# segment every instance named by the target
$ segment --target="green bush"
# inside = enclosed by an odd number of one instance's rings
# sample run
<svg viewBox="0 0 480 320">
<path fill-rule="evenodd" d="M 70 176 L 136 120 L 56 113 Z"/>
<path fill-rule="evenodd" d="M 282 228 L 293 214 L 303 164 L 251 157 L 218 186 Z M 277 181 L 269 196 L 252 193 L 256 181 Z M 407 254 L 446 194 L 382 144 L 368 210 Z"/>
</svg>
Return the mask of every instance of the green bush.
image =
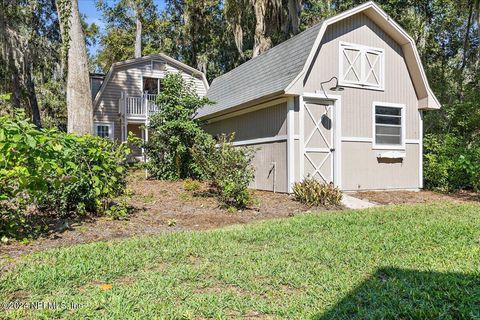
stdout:
<svg viewBox="0 0 480 320">
<path fill-rule="evenodd" d="M 215 190 L 220 202 L 227 207 L 243 208 L 252 204 L 253 199 L 248 187 L 254 178 L 254 171 L 251 162 L 254 156 L 254 149 L 247 147 L 236 147 L 231 143 L 233 136 L 227 137 L 224 135 L 219 138 L 218 145 L 213 139 L 209 139 L 204 148 L 196 146 L 193 150 L 195 161 L 204 177 L 209 181 Z"/>
<path fill-rule="evenodd" d="M 126 144 L 117 144 L 109 140 L 90 136 L 78 136 L 62 133 L 55 130 L 39 130 L 20 115 L 15 117 L 7 116 L 0 117 L 0 233 L 12 235 L 16 233 L 24 221 L 27 207 L 53 214 L 64 216 L 70 214 L 89 213 L 104 214 L 116 198 L 124 193 L 126 182 L 126 159 L 130 149 Z"/>
<path fill-rule="evenodd" d="M 472 143 L 468 143 L 459 136 L 451 134 L 440 135 L 436 134 L 425 135 L 424 144 L 424 171 L 425 187 L 429 189 L 438 190 L 448 192 L 463 189 L 468 189 L 478 191 L 480 190 L 480 145 L 476 145 Z"/>
<path fill-rule="evenodd" d="M 309 176 L 302 181 L 295 183 L 293 187 L 293 192 L 296 200 L 309 206 L 325 206 L 329 205 L 336 206 L 341 204 L 342 196 L 341 190 L 337 188 L 332 184 L 328 184 L 322 183 Z"/>
<path fill-rule="evenodd" d="M 195 143 L 200 143 L 205 140 L 209 136 L 202 130 L 200 121 L 193 117 L 200 108 L 210 103 L 208 99 L 198 96 L 192 84 L 185 82 L 180 74 L 168 74 L 162 81 L 162 89 L 157 99 L 157 104 L 160 111 L 152 116 L 148 127 L 149 131 L 149 141 L 145 145 L 146 154 L 148 158 L 147 167 L 150 175 L 154 178 L 160 179 L 175 180 L 188 178 L 199 179 L 199 173 L 192 158 L 191 149 Z"/>
<path fill-rule="evenodd" d="M 201 185 L 199 181 L 188 178 L 188 179 L 185 180 L 183 184 L 185 190 L 191 192 L 197 191 L 200 189 Z"/>
</svg>

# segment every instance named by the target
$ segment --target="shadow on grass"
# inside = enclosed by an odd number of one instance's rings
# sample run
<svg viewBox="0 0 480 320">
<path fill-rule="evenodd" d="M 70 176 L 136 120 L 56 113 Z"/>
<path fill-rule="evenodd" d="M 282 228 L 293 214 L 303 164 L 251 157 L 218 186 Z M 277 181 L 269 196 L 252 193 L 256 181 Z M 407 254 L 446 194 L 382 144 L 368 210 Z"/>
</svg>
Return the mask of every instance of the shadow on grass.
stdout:
<svg viewBox="0 0 480 320">
<path fill-rule="evenodd" d="M 326 313 L 317 315 L 314 319 L 324 320 L 329 319 L 480 319 L 480 277 L 472 275 L 455 273 L 426 272 L 393 268 L 381 268 L 375 274 L 360 285 Z"/>
</svg>

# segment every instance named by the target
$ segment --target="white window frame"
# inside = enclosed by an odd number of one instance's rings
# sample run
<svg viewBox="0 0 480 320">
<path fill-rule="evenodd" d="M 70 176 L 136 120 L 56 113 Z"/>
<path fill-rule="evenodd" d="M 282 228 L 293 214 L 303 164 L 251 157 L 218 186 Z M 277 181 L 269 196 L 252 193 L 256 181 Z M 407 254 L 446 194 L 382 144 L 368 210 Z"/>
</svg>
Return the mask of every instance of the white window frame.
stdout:
<svg viewBox="0 0 480 320">
<path fill-rule="evenodd" d="M 164 72 L 166 71 L 167 67 L 167 63 L 165 61 L 161 60 L 151 60 L 150 66 L 152 73 L 153 71 L 160 72 Z M 164 65 L 165 69 L 165 70 L 154 70 L 153 65 L 155 62 L 162 63 Z"/>
<path fill-rule="evenodd" d="M 385 83 L 385 50 L 381 48 L 378 48 L 361 45 L 340 41 L 339 44 L 338 57 L 339 71 L 339 75 L 338 77 L 340 86 L 349 87 L 369 89 L 381 91 L 384 91 Z M 344 65 L 343 61 L 344 49 L 349 49 L 356 50 L 360 51 L 360 76 L 361 80 L 357 82 L 353 81 L 349 81 L 344 79 L 345 74 Z M 366 65 L 367 63 L 366 58 L 366 54 L 370 52 L 380 55 L 379 56 L 380 61 L 376 63 L 380 63 L 379 73 L 380 81 L 379 85 L 375 85 L 370 83 L 367 83 L 366 78 Z"/>
<path fill-rule="evenodd" d="M 161 85 L 161 80 L 164 78 L 162 77 L 146 75 L 142 75 L 141 86 L 142 90 L 141 91 L 142 96 L 144 93 L 144 78 L 148 78 L 157 79 L 158 81 L 157 85 L 158 89 L 158 93 L 160 93 Z"/>
<path fill-rule="evenodd" d="M 114 122 L 94 122 L 94 135 L 97 136 L 98 136 L 97 131 L 98 126 L 108 126 L 109 130 L 109 135 L 108 139 L 113 140 L 114 140 Z"/>
<path fill-rule="evenodd" d="M 404 104 L 392 103 L 374 101 L 372 104 L 372 148 L 379 150 L 405 150 L 406 141 L 405 136 L 406 138 L 406 117 L 405 110 L 406 108 Z M 376 107 L 378 106 L 383 107 L 387 107 L 401 109 L 401 144 L 397 145 L 380 144 L 376 144 Z"/>
</svg>

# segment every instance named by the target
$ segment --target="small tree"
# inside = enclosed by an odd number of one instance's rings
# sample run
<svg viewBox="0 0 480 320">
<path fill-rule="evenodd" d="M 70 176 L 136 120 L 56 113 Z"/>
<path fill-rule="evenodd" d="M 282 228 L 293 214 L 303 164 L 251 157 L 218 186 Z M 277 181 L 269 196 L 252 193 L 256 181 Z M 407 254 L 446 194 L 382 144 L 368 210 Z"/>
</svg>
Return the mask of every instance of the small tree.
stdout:
<svg viewBox="0 0 480 320">
<path fill-rule="evenodd" d="M 255 153 L 255 149 L 250 147 L 236 147 L 232 144 L 233 136 L 221 135 L 217 143 L 212 139 L 207 140 L 203 146 L 196 145 L 193 149 L 195 160 L 203 176 L 210 181 L 211 185 L 216 191 L 219 200 L 223 205 L 228 207 L 243 208 L 251 204 L 253 201 L 251 194 L 248 189 L 249 184 L 254 180 L 254 170 L 251 163 Z"/>
<path fill-rule="evenodd" d="M 169 74 L 162 80 L 162 89 L 157 99 L 157 104 L 159 108 L 159 112 L 152 116 L 148 127 L 149 131 L 149 140 L 145 146 L 146 154 L 148 158 L 147 167 L 151 175 L 155 178 L 172 180 L 199 177 L 199 172 L 193 160 L 191 149 L 196 143 L 200 143 L 212 138 L 200 128 L 201 122 L 193 117 L 201 107 L 211 103 L 207 98 L 198 96 L 191 83 L 186 83 L 180 74 Z"/>
</svg>

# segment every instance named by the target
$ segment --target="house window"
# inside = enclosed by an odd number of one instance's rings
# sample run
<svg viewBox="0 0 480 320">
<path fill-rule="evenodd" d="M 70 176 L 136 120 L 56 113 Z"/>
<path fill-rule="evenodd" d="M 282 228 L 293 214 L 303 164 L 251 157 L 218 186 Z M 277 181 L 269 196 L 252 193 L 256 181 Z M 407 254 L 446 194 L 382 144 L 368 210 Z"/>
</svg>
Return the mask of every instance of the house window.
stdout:
<svg viewBox="0 0 480 320">
<path fill-rule="evenodd" d="M 382 49 L 368 47 L 359 45 L 340 42 L 339 55 L 339 84 L 343 86 L 357 87 L 381 90 L 384 88 L 384 50 Z"/>
<path fill-rule="evenodd" d="M 113 123 L 95 123 L 95 135 L 100 137 L 105 138 L 113 139 Z"/>
<path fill-rule="evenodd" d="M 159 92 L 160 83 L 160 79 L 157 78 L 143 77 L 143 93 L 152 94 L 153 94 L 157 95 Z"/>
<path fill-rule="evenodd" d="M 381 103 L 374 103 L 374 143 L 377 148 L 398 149 L 398 148 L 403 149 L 404 145 L 405 127 L 404 106 L 400 105 Z"/>
<path fill-rule="evenodd" d="M 157 71 L 165 71 L 166 69 L 166 63 L 162 61 L 154 61 L 156 60 L 152 61 L 152 70 Z"/>
</svg>

